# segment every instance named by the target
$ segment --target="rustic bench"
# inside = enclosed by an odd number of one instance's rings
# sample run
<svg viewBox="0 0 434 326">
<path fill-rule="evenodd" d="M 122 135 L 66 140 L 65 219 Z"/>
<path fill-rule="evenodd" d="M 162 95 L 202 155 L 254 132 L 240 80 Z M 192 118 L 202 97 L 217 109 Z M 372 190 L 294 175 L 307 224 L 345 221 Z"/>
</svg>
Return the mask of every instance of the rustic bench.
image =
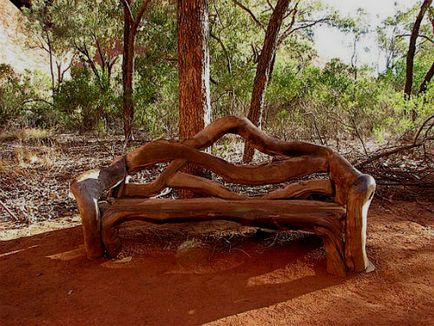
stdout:
<svg viewBox="0 0 434 326">
<path fill-rule="evenodd" d="M 359 272 L 367 270 L 371 265 L 366 254 L 367 212 L 375 190 L 375 181 L 371 176 L 361 173 L 339 154 L 327 147 L 304 142 L 284 142 L 267 136 L 246 119 L 230 116 L 215 121 L 192 138 L 181 142 L 160 140 L 148 143 L 117 159 L 108 167 L 83 173 L 71 182 L 71 190 L 77 202 L 82 221 L 85 246 L 88 258 L 92 259 L 106 254 L 112 257 L 117 255 L 122 245 L 117 232 L 122 221 L 141 220 L 154 223 L 172 223 L 217 220 L 226 220 L 257 227 L 280 230 L 301 230 L 315 233 L 322 237 L 326 254 L 327 272 L 337 275 L 344 275 L 348 272 Z M 260 165 L 236 165 L 202 151 L 227 133 L 238 134 L 258 150 L 273 157 L 271 162 Z M 249 185 L 279 184 L 318 173 L 328 173 L 328 179 L 311 179 L 290 183 L 260 196 L 250 197 L 232 191 L 223 185 L 209 179 L 182 172 L 186 164 L 194 164 L 221 176 L 226 182 Z M 142 184 L 128 182 L 129 176 L 143 169 L 150 168 L 161 162 L 168 163 L 162 173 L 151 182 Z M 186 199 L 151 199 L 167 187 L 188 190 L 206 197 Z"/>
</svg>

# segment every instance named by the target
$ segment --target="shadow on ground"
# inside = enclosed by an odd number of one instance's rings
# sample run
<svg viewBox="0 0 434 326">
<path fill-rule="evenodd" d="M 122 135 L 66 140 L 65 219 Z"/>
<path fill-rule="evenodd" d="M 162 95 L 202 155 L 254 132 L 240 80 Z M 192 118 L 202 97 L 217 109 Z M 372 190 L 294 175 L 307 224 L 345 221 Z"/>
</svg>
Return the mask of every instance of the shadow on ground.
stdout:
<svg viewBox="0 0 434 326">
<path fill-rule="evenodd" d="M 43 324 L 58 325 L 137 325 L 145 324 L 170 325 L 200 324 L 285 301 L 340 283 L 345 280 L 327 275 L 325 271 L 325 261 L 320 249 L 321 243 L 316 237 L 304 237 L 290 242 L 291 250 L 281 246 L 264 247 L 251 239 L 243 242 L 239 247 L 225 252 L 213 253 L 204 259 L 199 255 L 198 261 L 180 259 L 179 253 L 173 250 L 159 251 L 150 255 L 130 256 L 114 261 L 102 259 L 90 262 L 84 256 L 80 226 L 1 243 L 0 265 L 1 285 L 1 325 Z"/>
</svg>

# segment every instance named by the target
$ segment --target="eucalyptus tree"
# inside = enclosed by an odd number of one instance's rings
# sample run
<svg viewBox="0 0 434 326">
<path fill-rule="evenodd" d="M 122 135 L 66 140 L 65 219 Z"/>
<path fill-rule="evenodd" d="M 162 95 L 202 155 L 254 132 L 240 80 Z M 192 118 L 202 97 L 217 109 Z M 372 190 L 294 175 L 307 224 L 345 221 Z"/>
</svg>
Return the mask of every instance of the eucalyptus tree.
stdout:
<svg viewBox="0 0 434 326">
<path fill-rule="evenodd" d="M 404 90 L 404 94 L 409 97 L 410 81 L 412 85 L 410 94 L 416 94 L 425 91 L 430 79 L 430 75 L 433 68 L 434 59 L 433 50 L 434 46 L 433 21 L 433 10 L 432 5 L 426 9 L 423 1 L 422 5 L 417 5 L 405 11 L 397 8 L 394 15 L 386 18 L 377 29 L 377 41 L 380 48 L 385 55 L 386 63 L 386 70 L 382 75 L 386 77 L 390 76 L 391 82 L 393 82 L 396 89 Z M 420 21 L 421 13 L 425 7 L 425 14 Z M 415 83 L 419 87 L 412 87 Z"/>
<path fill-rule="evenodd" d="M 346 30 L 351 25 L 355 23 L 350 19 L 342 19 L 334 9 L 325 7 L 319 1 L 279 0 L 273 5 L 270 1 L 263 2 L 259 7 L 257 3 L 248 4 L 237 0 L 232 0 L 235 5 L 248 14 L 263 36 L 263 42 L 260 51 L 253 47 L 255 54 L 257 64 L 250 104 L 247 116 L 255 125 L 261 126 L 264 114 L 263 111 L 267 85 L 272 76 L 273 69 L 276 58 L 276 51 L 289 39 L 300 34 L 311 34 L 313 26 L 321 24 L 329 24 Z M 252 148 L 246 142 L 243 158 L 244 162 L 250 162 L 254 152 Z M 255 12 L 251 7 L 256 7 Z"/>
<path fill-rule="evenodd" d="M 208 0 L 177 0 L 177 7 L 178 65 L 179 91 L 179 134 L 180 138 L 188 138 L 193 136 L 210 123 L 211 115 L 210 90 L 209 49 L 209 32 L 208 9 Z"/>
<path fill-rule="evenodd" d="M 30 8 L 23 8 L 23 12 L 27 19 L 27 27 L 32 31 L 37 42 L 37 46 L 47 52 L 49 57 L 51 84 L 51 90 L 53 98 L 60 85 L 63 81 L 66 73 L 71 67 L 74 58 L 68 45 L 68 44 L 62 36 L 62 29 L 58 27 L 60 18 L 57 14 L 57 10 L 53 5 L 53 1 L 39 0 L 33 0 Z"/>
<path fill-rule="evenodd" d="M 422 21 L 425 15 L 432 4 L 432 0 L 424 0 L 421 5 L 413 25 L 411 30 L 409 44 L 406 59 L 406 77 L 404 89 L 404 92 L 407 97 L 411 96 L 413 84 L 413 79 L 414 59 L 416 52 L 416 42 L 419 37 L 419 33 Z"/>
<path fill-rule="evenodd" d="M 123 91 L 123 118 L 124 128 L 125 146 L 127 145 L 129 140 L 133 139 L 132 126 L 134 119 L 133 83 L 134 79 L 134 67 L 136 43 L 136 38 L 143 16 L 147 10 L 151 0 L 122 0 L 124 16 L 123 19 L 124 24 L 123 35 L 123 50 L 122 69 Z"/>
</svg>

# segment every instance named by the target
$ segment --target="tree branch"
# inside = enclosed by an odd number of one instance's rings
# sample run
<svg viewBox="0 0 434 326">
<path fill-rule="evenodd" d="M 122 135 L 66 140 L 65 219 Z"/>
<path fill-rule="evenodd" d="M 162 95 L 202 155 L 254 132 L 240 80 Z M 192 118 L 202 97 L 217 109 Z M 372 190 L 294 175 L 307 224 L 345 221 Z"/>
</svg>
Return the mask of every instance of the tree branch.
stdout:
<svg viewBox="0 0 434 326">
<path fill-rule="evenodd" d="M 242 9 L 247 12 L 259 27 L 264 31 L 266 30 L 263 24 L 259 21 L 251 10 L 244 5 L 238 1 L 236 0 L 232 0 L 234 4 L 235 4 Z"/>
<path fill-rule="evenodd" d="M 138 11 L 135 19 L 133 19 L 133 23 L 131 27 L 131 32 L 132 32 L 134 36 L 139 26 L 143 16 L 148 7 L 150 0 L 143 0 L 142 4 Z"/>
<path fill-rule="evenodd" d="M 267 2 L 271 10 L 274 11 L 274 9 L 275 9 L 273 5 L 272 5 L 270 0 L 267 0 Z"/>
<path fill-rule="evenodd" d="M 434 62 L 433 62 L 430 68 L 424 77 L 424 78 L 420 86 L 419 90 L 419 94 L 422 93 L 424 93 L 426 91 L 427 87 L 434 75 Z"/>
<path fill-rule="evenodd" d="M 434 40 L 429 37 L 428 36 L 423 34 L 420 34 L 416 36 L 419 38 L 423 38 L 427 40 L 433 44 L 434 44 Z M 399 37 L 411 37 L 411 34 L 400 34 L 395 36 L 398 38 Z"/>
<path fill-rule="evenodd" d="M 215 35 L 211 32 L 210 31 L 210 36 L 214 39 L 220 44 L 223 51 L 225 55 L 227 63 L 227 69 L 230 74 L 231 74 L 232 70 L 231 63 L 230 59 L 229 54 L 224 44 L 220 38 Z"/>
<path fill-rule="evenodd" d="M 125 0 L 121 0 L 122 3 L 129 13 L 129 14 L 131 21 L 134 21 L 134 17 L 130 6 L 128 2 Z"/>
<path fill-rule="evenodd" d="M 427 10 L 430 6 L 433 0 L 424 0 L 422 4 L 411 31 L 410 39 L 407 53 L 406 64 L 406 75 L 405 80 L 404 93 L 408 98 L 411 96 L 413 84 L 413 79 L 414 59 L 416 52 L 416 41 L 418 37 L 421 23 L 425 14 Z M 414 109 L 412 112 L 412 116 L 413 122 L 416 117 Z"/>
<path fill-rule="evenodd" d="M 330 21 L 330 19 L 329 17 L 325 17 L 315 21 L 299 26 L 295 28 L 291 28 L 294 27 L 290 24 L 288 28 L 283 32 L 279 39 L 279 45 L 290 35 L 296 31 L 311 27 L 318 24 L 324 23 Z M 295 20 L 295 14 L 293 17 L 293 20 Z"/>
</svg>

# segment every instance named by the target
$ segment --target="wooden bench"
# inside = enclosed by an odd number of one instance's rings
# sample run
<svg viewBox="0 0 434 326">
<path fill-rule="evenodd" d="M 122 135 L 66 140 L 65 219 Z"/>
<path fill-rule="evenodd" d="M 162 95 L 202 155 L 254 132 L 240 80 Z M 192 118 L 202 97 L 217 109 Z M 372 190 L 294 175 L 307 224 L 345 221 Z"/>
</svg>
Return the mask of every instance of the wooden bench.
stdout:
<svg viewBox="0 0 434 326">
<path fill-rule="evenodd" d="M 83 173 L 72 181 L 71 190 L 76 199 L 82 220 L 84 240 L 88 258 L 92 259 L 107 254 L 112 257 L 117 255 L 121 247 L 117 229 L 122 222 L 133 220 L 142 220 L 154 223 L 172 223 L 206 221 L 219 219 L 237 222 L 246 225 L 279 230 L 302 230 L 315 233 L 322 237 L 326 254 L 327 269 L 329 273 L 342 276 L 349 272 L 362 272 L 371 266 L 366 254 L 366 234 L 368 209 L 375 190 L 375 180 L 370 176 L 359 172 L 346 160 L 330 148 L 304 142 L 284 142 L 267 136 L 246 119 L 231 116 L 217 120 L 192 138 L 181 142 L 160 140 L 148 143 L 119 158 L 107 167 Z M 273 161 L 260 165 L 236 165 L 202 151 L 213 144 L 227 133 L 238 134 L 258 150 L 273 157 Z M 215 181 L 179 171 L 187 164 L 193 164 L 209 170 L 222 177 L 226 182 L 249 185 L 279 184 L 316 173 L 328 173 L 329 179 L 314 179 L 290 183 L 259 197 L 249 197 L 232 191 Z M 161 162 L 169 163 L 158 177 L 146 184 L 128 183 L 128 176 L 144 169 L 150 168 Z M 189 190 L 207 196 L 193 199 L 152 199 L 167 187 Z"/>
</svg>

